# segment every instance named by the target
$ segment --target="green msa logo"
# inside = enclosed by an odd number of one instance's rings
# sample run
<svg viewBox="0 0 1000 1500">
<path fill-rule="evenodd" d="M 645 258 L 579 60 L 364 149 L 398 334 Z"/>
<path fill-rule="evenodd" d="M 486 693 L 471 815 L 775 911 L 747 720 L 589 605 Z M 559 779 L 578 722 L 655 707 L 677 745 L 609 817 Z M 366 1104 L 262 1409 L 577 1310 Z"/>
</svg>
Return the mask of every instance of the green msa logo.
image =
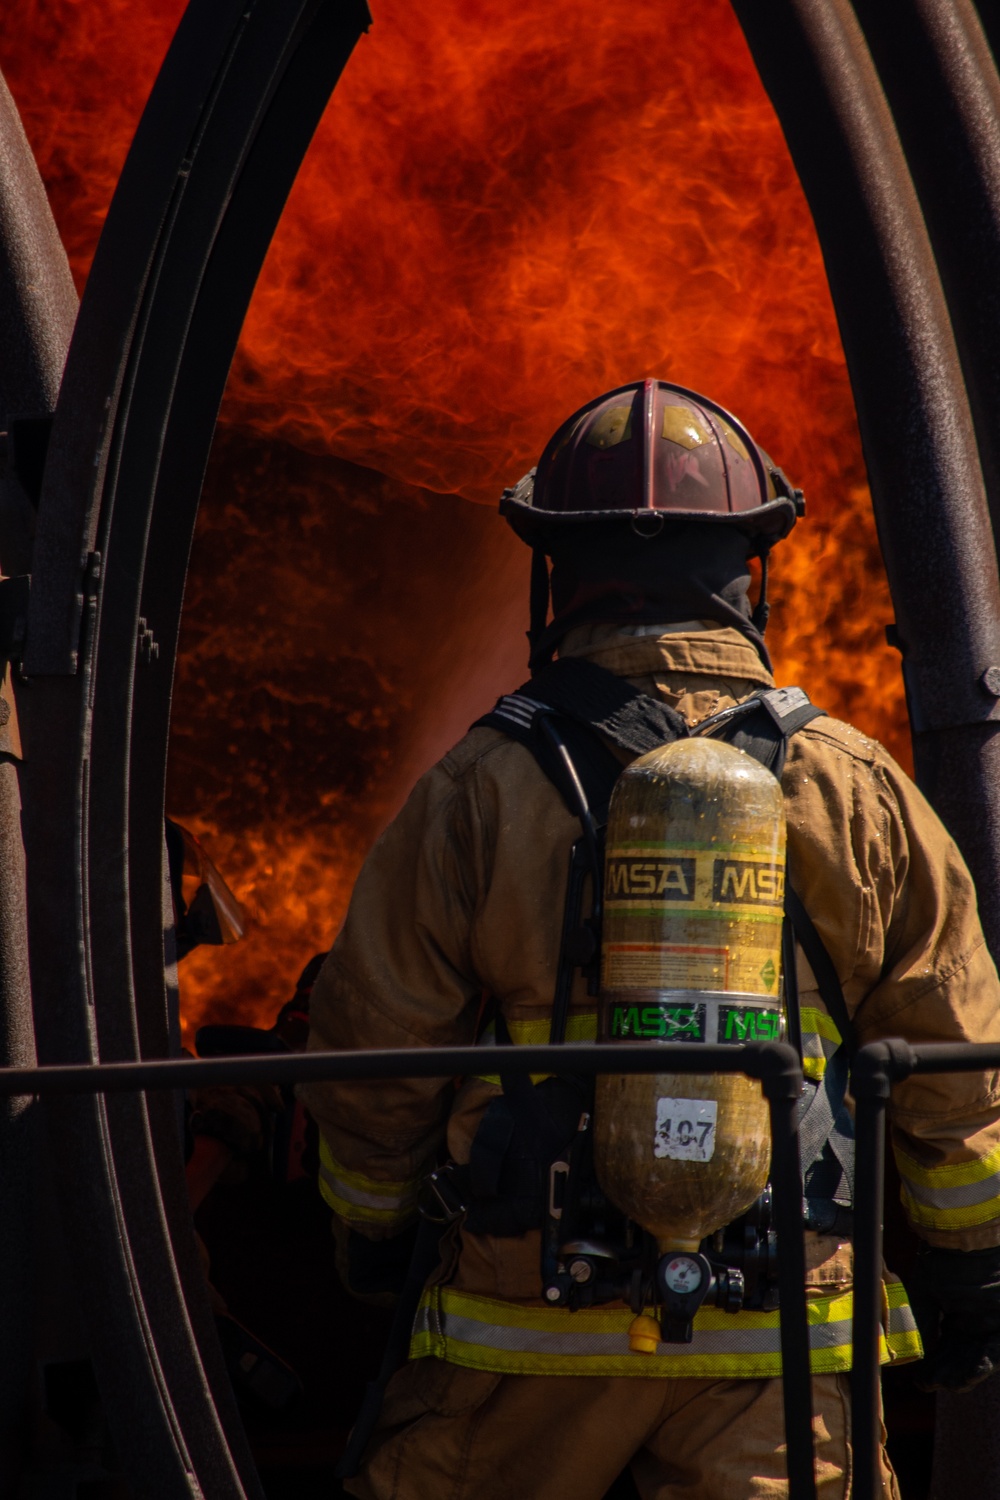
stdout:
<svg viewBox="0 0 1000 1500">
<path fill-rule="evenodd" d="M 781 1036 L 781 1016 L 779 1011 L 726 1005 L 720 1005 L 718 1015 L 718 1042 L 735 1043 L 778 1041 Z"/>
<path fill-rule="evenodd" d="M 675 1042 L 705 1042 L 705 1006 L 700 1004 L 682 1003 L 662 1003 L 642 1005 L 620 1003 L 611 1006 L 611 1039 L 651 1039 Z"/>
</svg>

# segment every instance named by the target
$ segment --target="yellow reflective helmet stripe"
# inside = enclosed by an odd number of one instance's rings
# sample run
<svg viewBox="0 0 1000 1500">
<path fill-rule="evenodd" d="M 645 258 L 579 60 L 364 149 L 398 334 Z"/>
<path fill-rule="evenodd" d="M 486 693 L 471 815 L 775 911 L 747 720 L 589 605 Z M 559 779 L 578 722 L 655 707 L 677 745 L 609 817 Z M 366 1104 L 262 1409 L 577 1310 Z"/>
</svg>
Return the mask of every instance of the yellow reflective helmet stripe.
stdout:
<svg viewBox="0 0 1000 1500">
<path fill-rule="evenodd" d="M 413 1217 L 420 1178 L 402 1182 L 378 1180 L 346 1167 L 335 1158 L 325 1139 L 321 1135 L 320 1142 L 319 1188 L 324 1201 L 342 1218 L 350 1222 L 388 1229 L 397 1223 L 401 1225 Z"/>
<path fill-rule="evenodd" d="M 936 1230 L 960 1230 L 988 1222 L 1000 1216 L 1000 1147 L 977 1159 L 935 1167 L 922 1166 L 897 1147 L 895 1153 L 902 1182 L 901 1198 L 910 1219 L 916 1225 Z"/>
<path fill-rule="evenodd" d="M 805 1005 L 801 1009 L 801 1026 L 804 1076 L 818 1083 L 824 1076 L 829 1059 L 841 1044 L 842 1038 L 832 1018 L 826 1012 Z"/>
<path fill-rule="evenodd" d="M 770 1378 L 781 1374 L 780 1329 L 778 1312 L 745 1312 L 734 1315 L 705 1307 L 696 1315 L 691 1345 L 660 1344 L 653 1355 L 631 1353 L 627 1329 L 634 1315 L 628 1309 L 547 1309 L 474 1296 L 445 1286 L 426 1290 L 414 1324 L 410 1358 L 433 1356 L 466 1367 L 511 1374 L 563 1374 L 607 1376 L 721 1378 Z M 811 1365 L 814 1373 L 835 1373 L 850 1369 L 852 1300 L 850 1292 L 809 1299 Z M 885 1287 L 887 1329 L 881 1337 L 881 1361 L 920 1357 L 919 1335 L 900 1283 Z"/>
</svg>

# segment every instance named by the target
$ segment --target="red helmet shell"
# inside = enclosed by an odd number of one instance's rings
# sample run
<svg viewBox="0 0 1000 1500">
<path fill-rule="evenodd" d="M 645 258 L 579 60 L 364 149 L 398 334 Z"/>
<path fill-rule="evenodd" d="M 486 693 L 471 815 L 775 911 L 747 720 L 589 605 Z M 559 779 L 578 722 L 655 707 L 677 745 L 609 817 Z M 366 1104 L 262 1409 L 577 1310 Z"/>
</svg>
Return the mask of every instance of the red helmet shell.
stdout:
<svg viewBox="0 0 1000 1500">
<path fill-rule="evenodd" d="M 707 398 L 665 381 L 646 380 L 621 387 L 586 404 L 560 427 L 545 448 L 532 481 L 525 480 L 504 495 L 500 508 L 520 536 L 534 543 L 552 525 L 620 518 L 638 521 L 645 515 L 676 519 L 730 522 L 774 542 L 789 533 L 801 508 L 801 499 L 736 418 Z"/>
</svg>

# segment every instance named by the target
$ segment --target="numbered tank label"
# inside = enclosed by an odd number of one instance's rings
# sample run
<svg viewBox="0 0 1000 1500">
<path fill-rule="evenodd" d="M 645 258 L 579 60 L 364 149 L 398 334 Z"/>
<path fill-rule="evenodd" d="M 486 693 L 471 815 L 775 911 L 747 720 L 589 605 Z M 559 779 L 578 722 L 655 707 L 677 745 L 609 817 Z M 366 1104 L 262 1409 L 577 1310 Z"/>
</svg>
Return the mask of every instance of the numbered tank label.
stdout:
<svg viewBox="0 0 1000 1500">
<path fill-rule="evenodd" d="M 654 1157 L 680 1160 L 706 1162 L 714 1156 L 718 1107 L 717 1102 L 709 1099 L 693 1100 L 660 1096 L 656 1102 L 656 1120 L 654 1136 Z"/>
</svg>

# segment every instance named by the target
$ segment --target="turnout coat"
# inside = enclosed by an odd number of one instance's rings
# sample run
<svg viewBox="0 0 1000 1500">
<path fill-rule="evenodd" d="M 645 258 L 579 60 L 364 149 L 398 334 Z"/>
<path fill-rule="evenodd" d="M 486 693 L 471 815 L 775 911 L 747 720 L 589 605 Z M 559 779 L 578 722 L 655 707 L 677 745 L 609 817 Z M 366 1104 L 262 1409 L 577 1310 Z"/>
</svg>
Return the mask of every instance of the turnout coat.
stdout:
<svg viewBox="0 0 1000 1500">
<path fill-rule="evenodd" d="M 517 1044 L 547 1041 L 571 848 L 579 825 L 527 749 L 492 728 L 475 728 L 418 782 L 401 813 L 373 847 L 356 884 L 346 921 L 312 993 L 311 1048 L 380 1048 L 471 1044 L 480 1031 L 484 995 L 492 996 Z M 917 788 L 880 745 L 845 723 L 821 716 L 792 738 L 783 775 L 791 879 L 836 966 L 859 1045 L 895 1035 L 914 1041 L 982 1042 L 1000 1040 L 1000 985 L 980 927 L 971 876 L 951 839 Z M 502 1239 L 470 1234 L 459 1223 L 446 1235 L 442 1263 L 424 1294 L 410 1351 L 481 1370 L 520 1373 L 753 1378 L 780 1374 L 777 1313 L 701 1309 L 690 1346 L 662 1345 L 652 1357 L 629 1352 L 630 1309 L 616 1304 L 575 1311 L 543 1304 L 538 1232 Z M 321 1190 L 339 1221 L 375 1239 L 392 1236 L 413 1220 L 420 1177 L 446 1155 L 464 1163 L 483 1110 L 500 1088 L 485 1045 L 481 1077 L 307 1085 L 300 1090 L 321 1131 Z M 1000 1080 L 994 1073 L 913 1077 L 895 1087 L 889 1115 L 905 1210 L 916 1233 L 934 1245 L 972 1250 L 1000 1243 Z M 567 636 L 560 654 L 588 658 L 676 708 L 693 724 L 774 682 L 753 648 L 736 630 L 693 623 L 653 633 L 592 624 Z M 806 1233 L 814 1371 L 831 1374 L 849 1368 L 851 1247 L 834 1236 Z M 840 1039 L 801 949 L 797 959 L 806 1075 L 818 1080 Z M 900 1284 L 885 1277 L 883 1358 L 916 1356 L 920 1343 Z M 596 1035 L 595 1002 L 577 976 L 566 1039 L 584 1041 Z"/>
</svg>

